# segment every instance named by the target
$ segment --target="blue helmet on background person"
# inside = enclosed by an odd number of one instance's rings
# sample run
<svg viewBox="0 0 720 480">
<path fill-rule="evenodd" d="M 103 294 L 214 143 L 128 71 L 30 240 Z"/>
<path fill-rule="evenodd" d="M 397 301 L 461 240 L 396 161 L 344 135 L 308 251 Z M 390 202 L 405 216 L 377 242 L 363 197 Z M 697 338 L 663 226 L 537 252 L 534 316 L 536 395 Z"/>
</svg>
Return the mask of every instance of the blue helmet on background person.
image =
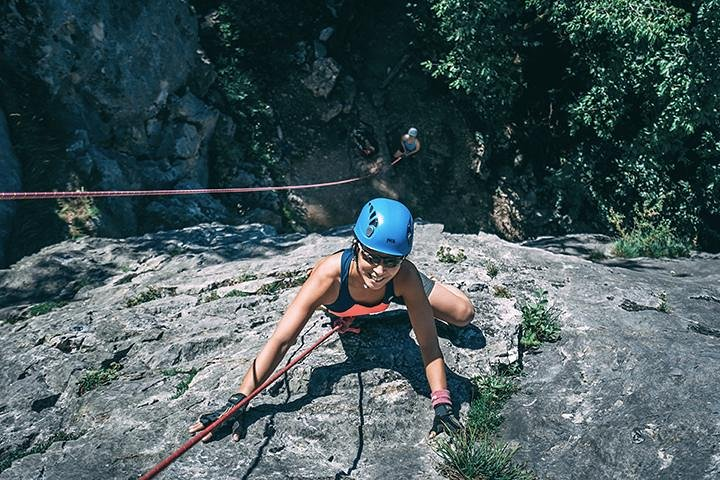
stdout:
<svg viewBox="0 0 720 480">
<path fill-rule="evenodd" d="M 378 198 L 368 201 L 361 211 L 355 224 L 353 231 L 358 241 L 364 246 L 379 253 L 393 256 L 404 257 L 408 255 L 412 248 L 414 229 L 413 217 L 407 207 L 398 201 L 386 198 Z"/>
</svg>

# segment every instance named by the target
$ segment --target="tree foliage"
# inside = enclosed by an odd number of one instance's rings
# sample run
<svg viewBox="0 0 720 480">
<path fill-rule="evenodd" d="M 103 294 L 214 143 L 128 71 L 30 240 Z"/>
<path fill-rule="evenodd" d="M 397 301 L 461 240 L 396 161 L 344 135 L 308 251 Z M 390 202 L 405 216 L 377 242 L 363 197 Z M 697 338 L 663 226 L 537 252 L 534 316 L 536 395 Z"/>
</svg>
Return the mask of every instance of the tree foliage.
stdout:
<svg viewBox="0 0 720 480">
<path fill-rule="evenodd" d="M 476 108 L 493 118 L 505 118 L 521 83 L 520 69 L 514 46 L 518 36 L 518 15 L 522 10 L 520 1 L 489 0 L 485 1 L 467 0 L 439 0 L 431 3 L 432 14 L 437 22 L 433 23 L 437 37 L 434 43 L 440 47 L 435 58 L 426 61 L 422 64 L 435 77 L 442 77 L 448 80 L 450 88 L 461 91 L 474 100 Z"/>
<path fill-rule="evenodd" d="M 635 212 L 650 209 L 659 212 L 657 218 L 681 236 L 699 243 L 701 247 L 720 248 L 720 52 L 720 0 L 691 1 L 645 0 L 526 0 L 522 3 L 487 0 L 437 0 L 432 3 L 433 29 L 444 40 L 437 60 L 430 63 L 432 74 L 446 78 L 452 88 L 460 89 L 473 98 L 479 113 L 503 121 L 510 116 L 519 125 L 543 125 L 553 147 L 549 150 L 524 152 L 539 168 L 548 191 L 547 201 L 555 204 L 557 216 L 587 217 L 590 212 L 609 229 L 611 212 L 622 213 L 628 229 L 636 222 Z M 546 106 L 542 110 L 527 107 L 532 102 Z"/>
</svg>

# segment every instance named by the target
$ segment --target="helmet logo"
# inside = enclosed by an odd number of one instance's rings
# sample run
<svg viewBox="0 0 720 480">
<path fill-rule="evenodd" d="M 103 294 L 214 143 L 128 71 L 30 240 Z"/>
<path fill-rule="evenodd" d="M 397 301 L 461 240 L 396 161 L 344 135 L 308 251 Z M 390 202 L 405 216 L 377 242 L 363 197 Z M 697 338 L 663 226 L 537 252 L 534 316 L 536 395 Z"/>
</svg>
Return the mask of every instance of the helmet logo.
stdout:
<svg viewBox="0 0 720 480">
<path fill-rule="evenodd" d="M 396 242 L 395 240 L 391 238 L 387 238 L 386 240 L 386 244 L 387 243 L 395 244 Z"/>
</svg>

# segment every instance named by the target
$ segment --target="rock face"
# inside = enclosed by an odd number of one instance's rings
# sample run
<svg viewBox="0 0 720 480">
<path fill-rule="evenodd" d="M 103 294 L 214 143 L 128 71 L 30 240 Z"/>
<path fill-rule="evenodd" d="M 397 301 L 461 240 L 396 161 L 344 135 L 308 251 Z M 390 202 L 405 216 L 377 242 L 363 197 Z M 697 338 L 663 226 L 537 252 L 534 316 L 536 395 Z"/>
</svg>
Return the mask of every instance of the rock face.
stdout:
<svg viewBox="0 0 720 480">
<path fill-rule="evenodd" d="M 14 67 L 26 73 L 43 79 L 52 94 L 62 106 L 63 115 L 74 129 L 86 129 L 92 142 L 120 134 L 117 128 L 142 129 L 142 122 L 153 116 L 153 110 L 161 107 L 170 94 L 186 84 L 197 57 L 197 23 L 186 2 L 180 0 L 160 1 L 100 1 L 32 0 L 22 5 L 12 0 L 6 10 L 3 52 L 7 58 L 31 59 L 35 62 L 22 62 Z"/>
<path fill-rule="evenodd" d="M 271 228 L 258 225 L 235 227 L 210 224 L 124 240 L 88 239 L 54 245 L 0 273 L 0 316 L 5 334 L 0 349 L 0 380 L 4 391 L 0 404 L 0 479 L 137 478 L 180 445 L 196 415 L 224 404 L 298 289 L 297 282 L 320 257 L 350 244 L 350 228 L 306 236 L 278 236 Z M 510 244 L 490 235 L 448 235 L 437 225 L 418 225 L 412 260 L 423 271 L 467 291 L 478 313 L 466 330 L 441 333 L 441 344 L 448 367 L 450 388 L 463 416 L 471 399 L 470 379 L 498 361 L 512 360 L 514 329 L 521 319 L 516 303 L 542 288 L 563 312 L 563 340 L 526 357 L 522 389 L 507 405 L 503 436 L 521 446 L 518 456 L 543 477 L 717 479 L 720 424 L 719 384 L 715 380 L 720 362 L 720 257 L 705 255 L 676 261 L 587 261 L 581 245 L 598 238 L 546 239 L 535 247 Z M 406 314 L 399 309 L 360 321 L 361 334 L 333 337 L 250 404 L 246 438 L 237 444 L 227 438 L 191 449 L 164 472 L 166 478 L 358 478 L 437 478 L 434 454 L 423 438 L 433 421 L 428 389 Z M 305 349 L 328 329 L 320 311 L 313 316 L 287 358 Z M 457 264 L 440 263 L 436 255 L 440 246 L 463 249 L 467 259 Z M 504 285 L 515 298 L 494 297 L 495 286 Z M 669 313 L 657 310 L 660 292 L 665 292 Z M 490 279 L 485 268 L 489 261 L 498 266 L 499 274 Z"/>
<path fill-rule="evenodd" d="M 0 191 L 19 191 L 21 187 L 21 175 L 20 166 L 13 152 L 4 112 L 0 108 L 0 173 Z M 5 265 L 5 243 L 10 232 L 11 223 L 15 214 L 16 206 L 11 202 L 4 202 L 0 201 L 0 269 Z"/>
<path fill-rule="evenodd" d="M 17 60 L 6 62 L 16 77 L 38 79 L 48 92 L 56 122 L 61 125 L 67 137 L 68 169 L 76 175 L 79 184 L 89 190 L 165 189 L 209 186 L 208 148 L 220 113 L 197 97 L 206 93 L 215 76 L 200 51 L 197 20 L 188 3 L 181 0 L 159 1 L 98 1 L 32 0 L 27 2 L 11 1 L 0 8 L 0 57 Z M 151 215 L 166 220 L 152 227 L 169 228 L 191 225 L 199 221 L 227 221 L 227 211 L 217 199 L 206 197 L 160 200 L 153 203 Z M 127 236 L 146 230 L 144 202 L 120 198 L 98 201 L 97 234 L 107 236 Z"/>
</svg>

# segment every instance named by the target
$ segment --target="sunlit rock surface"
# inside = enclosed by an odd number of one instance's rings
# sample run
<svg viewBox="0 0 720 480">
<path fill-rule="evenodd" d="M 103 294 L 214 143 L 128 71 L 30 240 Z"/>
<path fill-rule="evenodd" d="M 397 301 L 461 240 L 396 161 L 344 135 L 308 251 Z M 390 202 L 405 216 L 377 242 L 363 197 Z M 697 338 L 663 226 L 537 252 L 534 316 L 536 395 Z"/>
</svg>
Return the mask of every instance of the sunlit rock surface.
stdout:
<svg viewBox="0 0 720 480">
<path fill-rule="evenodd" d="M 320 257 L 350 244 L 350 228 L 306 236 L 278 236 L 272 228 L 259 225 L 232 227 L 214 224 L 122 240 L 86 239 L 51 246 L 0 273 L 0 317 L 4 340 L 0 346 L 0 466 L 0 479 L 58 479 L 137 478 L 188 439 L 187 428 L 199 414 L 224 403 L 298 289 L 294 285 Z M 549 238 L 524 247 L 487 235 L 449 235 L 438 225 L 419 225 L 412 259 L 425 273 L 466 290 L 478 311 L 472 326 L 460 332 L 441 329 L 441 344 L 448 367 L 450 388 L 463 416 L 471 399 L 470 380 L 496 362 L 516 359 L 515 329 L 521 318 L 517 304 L 543 289 L 562 311 L 562 340 L 526 357 L 522 389 L 506 406 L 502 437 L 521 446 L 516 457 L 544 478 L 718 478 L 720 327 L 720 257 L 705 255 L 679 260 L 595 260 L 608 245 L 596 237 Z M 161 478 L 229 479 L 246 478 L 438 478 L 435 455 L 424 439 L 433 419 L 421 359 L 402 309 L 361 321 L 362 334 L 333 337 L 255 401 L 247 415 L 247 438 L 236 444 L 227 439 L 196 446 L 164 471 Z M 317 311 L 290 352 L 294 357 L 328 330 L 327 319 Z M 456 264 L 440 262 L 435 254 L 442 245 L 465 253 L 466 259 Z M 104 369 L 110 382 L 91 389 L 89 372 Z M 513 298 L 495 296 L 499 286 L 505 286 Z M 488 274 L 489 262 L 500 271 L 493 279 Z"/>
</svg>

